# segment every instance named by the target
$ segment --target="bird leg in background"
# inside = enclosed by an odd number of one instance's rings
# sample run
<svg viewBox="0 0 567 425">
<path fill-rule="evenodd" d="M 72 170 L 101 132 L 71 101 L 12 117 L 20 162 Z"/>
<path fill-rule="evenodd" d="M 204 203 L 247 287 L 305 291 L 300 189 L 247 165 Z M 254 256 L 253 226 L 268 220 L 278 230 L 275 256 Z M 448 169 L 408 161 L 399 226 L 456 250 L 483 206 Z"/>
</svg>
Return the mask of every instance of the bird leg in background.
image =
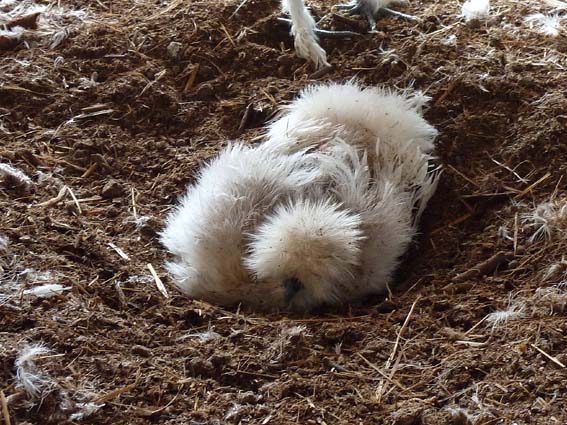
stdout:
<svg viewBox="0 0 567 425">
<path fill-rule="evenodd" d="M 366 18 L 370 27 L 370 31 L 376 31 L 376 17 L 391 16 L 412 21 L 420 21 L 417 17 L 393 10 L 386 7 L 381 7 L 374 11 L 370 3 L 364 0 L 356 0 L 348 4 L 339 4 L 335 5 L 335 9 L 344 11 L 351 15 L 358 15 Z"/>
<path fill-rule="evenodd" d="M 414 21 L 417 22 L 421 20 L 418 17 L 400 12 L 389 8 L 382 8 L 377 12 L 377 16 L 390 16 L 410 21 Z"/>
<path fill-rule="evenodd" d="M 318 37 L 316 33 L 316 23 L 307 8 L 303 0 L 282 0 L 282 5 L 283 11 L 289 15 L 291 19 L 291 34 L 293 35 L 295 48 L 297 55 L 310 60 L 319 68 L 329 67 L 330 65 L 327 61 L 325 50 L 318 44 Z"/>
<path fill-rule="evenodd" d="M 290 31 L 293 36 L 295 49 L 298 56 L 312 61 L 318 69 L 323 69 L 329 67 L 325 50 L 320 46 L 318 41 L 319 37 L 334 38 L 351 38 L 358 34 L 351 31 L 340 31 L 324 30 L 317 28 L 317 24 L 307 7 L 304 0 L 281 0 L 283 12 L 291 19 L 282 18 L 278 20 L 292 26 Z M 369 21 L 370 31 L 376 30 L 376 17 L 387 15 L 409 20 L 418 21 L 418 18 L 387 8 L 390 4 L 404 2 L 404 0 L 353 0 L 348 4 L 337 5 L 336 9 L 343 10 L 352 15 L 362 15 Z"/>
</svg>

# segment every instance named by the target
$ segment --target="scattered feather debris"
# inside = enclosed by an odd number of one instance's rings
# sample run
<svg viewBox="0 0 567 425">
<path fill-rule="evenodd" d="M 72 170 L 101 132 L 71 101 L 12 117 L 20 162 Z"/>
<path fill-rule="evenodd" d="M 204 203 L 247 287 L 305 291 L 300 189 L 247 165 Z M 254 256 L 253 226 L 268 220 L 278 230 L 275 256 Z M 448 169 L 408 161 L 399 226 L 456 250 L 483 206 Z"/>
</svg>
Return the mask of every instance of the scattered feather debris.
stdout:
<svg viewBox="0 0 567 425">
<path fill-rule="evenodd" d="M 39 344 L 36 344 L 25 347 L 19 354 L 15 362 L 17 373 L 17 388 L 23 388 L 30 397 L 36 399 L 48 392 L 53 383 L 49 378 L 41 374 L 37 369 L 36 360 L 42 356 L 47 354 L 51 351 L 43 345 Z"/>
<path fill-rule="evenodd" d="M 43 282 L 53 280 L 53 273 L 50 271 L 38 271 L 31 268 L 27 268 L 22 271 L 18 274 L 23 277 L 29 282 Z"/>
<path fill-rule="evenodd" d="M 39 286 L 23 291 L 26 296 L 27 295 L 35 296 L 39 298 L 49 298 L 63 294 L 63 292 L 71 289 L 71 287 L 65 287 L 59 284 L 47 284 Z"/>
<path fill-rule="evenodd" d="M 88 22 L 89 18 L 87 11 L 83 10 L 73 10 L 52 4 L 48 5 L 39 5 L 29 1 L 5 2 L 0 5 L 0 27 L 4 28 L 0 33 L 0 49 L 4 50 L 16 47 L 21 41 L 32 42 L 43 39 L 47 40 L 46 44 L 51 48 L 55 48 L 63 42 L 69 35 L 68 27 L 69 19 L 73 19 L 80 24 Z"/>
<path fill-rule="evenodd" d="M 277 362 L 293 357 L 297 353 L 304 347 L 306 337 L 310 336 L 306 327 L 302 325 L 296 325 L 298 326 L 285 327 L 281 330 L 280 338 L 275 341 L 268 351 L 267 354 L 270 359 L 270 361 Z"/>
<path fill-rule="evenodd" d="M 91 402 L 87 403 L 77 403 L 76 407 L 79 410 L 69 416 L 69 421 L 80 421 L 85 419 L 91 416 L 103 407 L 106 404 L 99 404 Z"/>
<path fill-rule="evenodd" d="M 481 20 L 487 18 L 489 14 L 490 8 L 490 0 L 468 0 L 462 5 L 461 14 L 467 22 L 474 20 Z"/>
<path fill-rule="evenodd" d="M 441 40 L 441 44 L 445 46 L 452 47 L 458 46 L 457 45 L 457 37 L 455 34 L 451 34 Z"/>
<path fill-rule="evenodd" d="M 524 308 L 521 306 L 511 305 L 508 309 L 494 312 L 489 314 L 486 318 L 486 323 L 491 326 L 493 331 L 497 328 L 504 326 L 510 321 L 516 320 L 524 317 Z"/>
<path fill-rule="evenodd" d="M 212 330 L 208 330 L 204 332 L 192 333 L 187 334 L 177 339 L 179 341 L 184 340 L 190 338 L 196 338 L 198 339 L 200 343 L 205 343 L 209 341 L 217 339 L 222 337 L 220 334 Z"/>
<path fill-rule="evenodd" d="M 522 221 L 525 225 L 527 229 L 533 230 L 533 233 L 529 239 L 530 243 L 541 239 L 549 240 L 556 236 L 565 237 L 567 230 L 567 199 L 556 199 L 537 205 L 533 211 L 522 215 Z"/>
<path fill-rule="evenodd" d="M 561 30 L 561 21 L 564 19 L 562 15 L 556 14 L 547 15 L 540 13 L 536 13 L 530 15 L 525 18 L 526 23 L 528 23 L 531 29 L 535 27 L 542 34 L 554 37 L 558 36 Z"/>
</svg>

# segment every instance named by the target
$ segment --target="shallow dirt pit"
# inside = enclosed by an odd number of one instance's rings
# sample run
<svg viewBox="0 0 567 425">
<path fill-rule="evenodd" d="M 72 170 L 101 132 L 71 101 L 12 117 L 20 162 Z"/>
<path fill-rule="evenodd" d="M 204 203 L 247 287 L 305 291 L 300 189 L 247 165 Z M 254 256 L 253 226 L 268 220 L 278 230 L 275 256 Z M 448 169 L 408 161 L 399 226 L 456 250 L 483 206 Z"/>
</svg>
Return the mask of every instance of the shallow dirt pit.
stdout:
<svg viewBox="0 0 567 425">
<path fill-rule="evenodd" d="M 39 15 L 37 29 L 26 29 L 15 45 L 0 44 L 0 245 L 0 382 L 3 423 L 10 423 L 319 424 L 567 424 L 565 387 L 567 358 L 566 174 L 567 164 L 566 36 L 563 28 L 557 36 L 544 35 L 527 15 L 555 13 L 546 3 L 495 1 L 485 22 L 464 23 L 458 2 L 414 1 L 402 10 L 422 18 L 418 24 L 388 18 L 378 22 L 378 31 L 348 40 L 322 40 L 333 68 L 323 74 L 295 55 L 288 29 L 277 21 L 280 10 L 278 1 L 56 1 Z M 345 80 L 355 76 L 364 83 L 417 88 L 433 98 L 426 116 L 440 131 L 436 149 L 445 174 L 422 222 L 422 235 L 404 263 L 390 297 L 305 316 L 261 315 L 242 309 L 223 309 L 179 296 L 162 267 L 167 257 L 156 236 L 168 211 L 202 164 L 232 138 L 257 141 L 264 123 L 308 83 Z M 324 28 L 365 31 L 365 22 L 338 14 L 329 2 L 309 2 Z M 151 264 L 166 285 L 169 299 L 159 291 L 147 264 Z M 0 1 L 0 12 L 7 14 L 22 2 Z M 59 284 L 48 297 L 33 290 L 47 284 Z M 18 385 L 30 379 L 37 392 Z M 243 122 L 246 108 L 256 111 Z"/>
</svg>

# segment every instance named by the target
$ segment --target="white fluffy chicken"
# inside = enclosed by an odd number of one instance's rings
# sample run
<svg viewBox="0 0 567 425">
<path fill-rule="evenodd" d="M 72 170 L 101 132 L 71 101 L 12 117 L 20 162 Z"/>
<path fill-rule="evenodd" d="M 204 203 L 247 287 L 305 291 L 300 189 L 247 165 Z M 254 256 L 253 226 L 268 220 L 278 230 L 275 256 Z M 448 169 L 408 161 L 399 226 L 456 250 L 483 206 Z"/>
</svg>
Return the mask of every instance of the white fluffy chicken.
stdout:
<svg viewBox="0 0 567 425">
<path fill-rule="evenodd" d="M 339 37 L 357 35 L 348 31 L 328 31 L 318 29 L 314 19 L 309 12 L 303 0 L 282 0 L 282 7 L 285 13 L 290 16 L 291 32 L 294 38 L 294 44 L 298 56 L 310 60 L 318 67 L 330 66 L 327 60 L 326 51 L 318 44 L 318 36 Z M 368 20 L 371 32 L 375 30 L 376 24 L 375 18 L 381 15 L 390 15 L 409 20 L 417 20 L 413 16 L 404 14 L 393 10 L 389 8 L 390 5 L 395 4 L 405 3 L 405 0 L 352 0 L 350 4 L 336 5 L 337 9 L 344 10 L 350 14 L 363 16 Z"/>
<path fill-rule="evenodd" d="M 162 242 L 175 257 L 167 266 L 180 290 L 189 296 L 224 305 L 244 304 L 260 309 L 279 309 L 308 310 L 320 305 L 343 303 L 385 290 L 400 260 L 415 235 L 419 217 L 436 188 L 438 172 L 431 169 L 430 156 L 437 131 L 423 119 L 420 109 L 428 98 L 347 83 L 325 85 L 308 88 L 269 127 L 266 142 L 252 147 L 238 143 L 230 145 L 202 170 L 196 183 L 190 187 L 168 219 L 161 236 Z"/>
</svg>

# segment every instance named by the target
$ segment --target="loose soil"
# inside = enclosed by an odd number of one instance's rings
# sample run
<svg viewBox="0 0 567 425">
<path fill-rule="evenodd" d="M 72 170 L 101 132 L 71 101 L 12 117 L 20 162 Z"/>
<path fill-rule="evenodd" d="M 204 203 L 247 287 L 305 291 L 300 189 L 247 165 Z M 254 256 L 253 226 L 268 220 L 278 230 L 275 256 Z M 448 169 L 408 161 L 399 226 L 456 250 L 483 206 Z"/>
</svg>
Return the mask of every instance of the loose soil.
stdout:
<svg viewBox="0 0 567 425">
<path fill-rule="evenodd" d="M 521 220 L 537 204 L 565 195 L 567 163 L 567 37 L 542 35 L 523 20 L 527 15 L 551 9 L 532 1 L 494 1 L 488 20 L 467 25 L 461 18 L 459 2 L 415 0 L 401 10 L 423 18 L 418 25 L 390 18 L 379 21 L 377 32 L 346 40 L 322 40 L 334 67 L 323 74 L 295 55 L 288 29 L 277 21 L 281 11 L 278 0 L 178 1 L 73 1 L 60 1 L 62 8 L 89 11 L 86 20 L 62 19 L 67 38 L 51 48 L 49 36 L 34 37 L 0 53 L 0 158 L 32 178 L 27 187 L 5 178 L 0 186 L 0 235 L 9 243 L 0 256 L 0 385 L 12 424 L 86 423 L 99 424 L 511 424 L 567 424 L 567 319 L 566 296 L 546 271 L 566 254 L 566 238 L 530 241 L 533 232 Z M 360 304 L 298 316 L 283 313 L 264 315 L 242 309 L 225 309 L 186 298 L 176 291 L 162 265 L 168 256 L 156 237 L 169 210 L 203 163 L 233 138 L 257 143 L 262 127 L 277 109 L 310 83 L 347 80 L 355 76 L 364 84 L 420 89 L 433 98 L 425 116 L 440 130 L 436 151 L 444 170 L 440 186 L 423 219 L 420 240 L 407 256 L 389 298 L 375 297 Z M 15 361 L 23 348 L 40 342 L 52 351 L 37 360 L 37 370 L 52 383 L 37 400 L 29 398 L 17 384 Z M 331 1 L 310 1 L 322 27 L 364 32 L 366 22 L 334 13 Z M 59 283 L 71 289 L 49 299 L 31 296 L 23 291 L 44 283 Z M 519 313 L 505 323 L 492 321 L 491 313 L 512 308 Z M 151 263 L 165 284 L 169 298 L 159 291 L 147 265 Z M 66 186 L 61 199 L 47 204 Z M 496 261 L 483 263 L 502 251 Z"/>
</svg>

